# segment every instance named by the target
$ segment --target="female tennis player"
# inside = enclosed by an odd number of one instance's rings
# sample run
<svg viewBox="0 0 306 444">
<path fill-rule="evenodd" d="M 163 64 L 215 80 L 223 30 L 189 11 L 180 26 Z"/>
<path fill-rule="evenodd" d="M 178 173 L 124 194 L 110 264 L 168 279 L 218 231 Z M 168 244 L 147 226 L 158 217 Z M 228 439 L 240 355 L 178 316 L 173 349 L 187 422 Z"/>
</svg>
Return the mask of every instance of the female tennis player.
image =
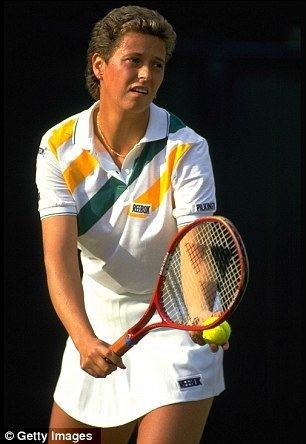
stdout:
<svg viewBox="0 0 306 444">
<path fill-rule="evenodd" d="M 171 240 L 180 228 L 200 217 L 212 215 L 216 210 L 215 187 L 207 141 L 170 112 L 152 103 L 164 79 L 165 67 L 174 50 L 176 35 L 168 21 L 156 11 L 136 6 L 125 6 L 112 10 L 94 26 L 87 56 L 86 84 L 94 102 L 90 108 L 77 113 L 52 127 L 42 138 L 37 160 L 36 180 L 39 193 L 39 209 L 42 225 L 44 254 L 49 292 L 55 310 L 67 331 L 68 338 L 55 391 L 50 423 L 51 429 L 101 428 L 103 444 L 126 444 L 134 430 L 138 426 L 137 444 L 193 444 L 199 442 L 214 398 L 224 390 L 223 353 L 230 346 L 205 345 L 200 334 L 168 328 L 156 329 L 148 334 L 121 358 L 109 346 L 141 317 L 149 305 L 164 255 Z M 80 271 L 78 250 L 82 266 Z"/>
</svg>

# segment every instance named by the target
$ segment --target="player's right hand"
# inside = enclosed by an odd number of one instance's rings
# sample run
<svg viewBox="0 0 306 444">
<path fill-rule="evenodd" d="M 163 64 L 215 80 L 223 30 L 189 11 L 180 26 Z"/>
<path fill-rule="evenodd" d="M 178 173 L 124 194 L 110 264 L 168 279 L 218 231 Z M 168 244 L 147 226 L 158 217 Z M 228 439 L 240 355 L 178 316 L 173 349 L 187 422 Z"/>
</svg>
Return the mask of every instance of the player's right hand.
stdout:
<svg viewBox="0 0 306 444">
<path fill-rule="evenodd" d="M 110 374 L 118 368 L 124 369 L 126 368 L 121 358 L 112 351 L 109 344 L 95 337 L 88 340 L 83 346 L 79 348 L 80 358 L 80 365 L 83 370 L 90 375 L 96 378 L 104 378 Z"/>
</svg>

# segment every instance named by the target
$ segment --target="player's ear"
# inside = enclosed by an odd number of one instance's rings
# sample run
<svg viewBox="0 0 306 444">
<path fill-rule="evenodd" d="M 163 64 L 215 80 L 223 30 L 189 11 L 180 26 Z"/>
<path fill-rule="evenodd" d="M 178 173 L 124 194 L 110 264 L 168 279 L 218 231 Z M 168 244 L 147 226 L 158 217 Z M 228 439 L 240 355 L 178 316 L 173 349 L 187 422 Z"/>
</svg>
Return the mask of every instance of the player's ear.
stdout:
<svg viewBox="0 0 306 444">
<path fill-rule="evenodd" d="M 102 58 L 100 54 L 96 53 L 94 53 L 94 55 L 92 57 L 92 65 L 93 71 L 95 75 L 98 79 L 102 79 L 103 77 L 104 68 L 106 64 L 105 60 Z"/>
</svg>

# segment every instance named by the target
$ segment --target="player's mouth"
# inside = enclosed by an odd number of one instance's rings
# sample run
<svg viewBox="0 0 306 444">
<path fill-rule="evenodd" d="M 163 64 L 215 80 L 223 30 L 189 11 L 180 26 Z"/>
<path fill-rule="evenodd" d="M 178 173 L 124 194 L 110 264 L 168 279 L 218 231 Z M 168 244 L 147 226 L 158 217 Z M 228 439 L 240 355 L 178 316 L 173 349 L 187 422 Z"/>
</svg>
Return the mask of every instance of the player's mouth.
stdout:
<svg viewBox="0 0 306 444">
<path fill-rule="evenodd" d="M 130 91 L 133 92 L 143 95 L 148 95 L 149 91 L 148 92 L 148 88 L 141 86 L 133 86 L 135 87 L 131 87 Z"/>
</svg>

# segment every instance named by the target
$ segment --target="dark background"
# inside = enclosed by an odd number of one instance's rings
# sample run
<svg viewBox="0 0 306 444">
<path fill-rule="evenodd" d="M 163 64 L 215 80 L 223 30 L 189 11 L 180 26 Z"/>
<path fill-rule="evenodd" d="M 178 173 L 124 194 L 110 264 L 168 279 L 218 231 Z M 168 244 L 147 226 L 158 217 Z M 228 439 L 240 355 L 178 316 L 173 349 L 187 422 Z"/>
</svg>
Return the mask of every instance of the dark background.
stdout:
<svg viewBox="0 0 306 444">
<path fill-rule="evenodd" d="M 231 318 L 232 329 L 231 350 L 226 353 L 224 363 L 227 389 L 215 401 L 201 442 L 207 444 L 254 444 L 274 442 L 281 444 L 302 443 L 302 316 L 300 268 L 300 24 L 302 17 L 302 1 L 179 1 L 133 2 L 95 1 L 9 1 L 4 4 L 4 121 L 5 143 L 4 150 L 5 296 L 4 319 L 4 428 L 13 430 L 47 428 L 53 391 L 57 378 L 66 335 L 51 306 L 46 286 L 42 255 L 41 234 L 34 177 L 36 155 L 41 136 L 50 127 L 61 120 L 91 105 L 92 101 L 85 88 L 84 76 L 86 52 L 93 24 L 113 8 L 126 4 L 136 4 L 159 10 L 171 23 L 179 36 L 176 51 L 168 66 L 164 83 L 158 95 L 157 103 L 180 117 L 208 140 L 215 173 L 218 202 L 218 213 L 226 216 L 236 224 L 244 239 L 249 255 L 251 272 L 249 285 L 243 302 Z"/>
</svg>

